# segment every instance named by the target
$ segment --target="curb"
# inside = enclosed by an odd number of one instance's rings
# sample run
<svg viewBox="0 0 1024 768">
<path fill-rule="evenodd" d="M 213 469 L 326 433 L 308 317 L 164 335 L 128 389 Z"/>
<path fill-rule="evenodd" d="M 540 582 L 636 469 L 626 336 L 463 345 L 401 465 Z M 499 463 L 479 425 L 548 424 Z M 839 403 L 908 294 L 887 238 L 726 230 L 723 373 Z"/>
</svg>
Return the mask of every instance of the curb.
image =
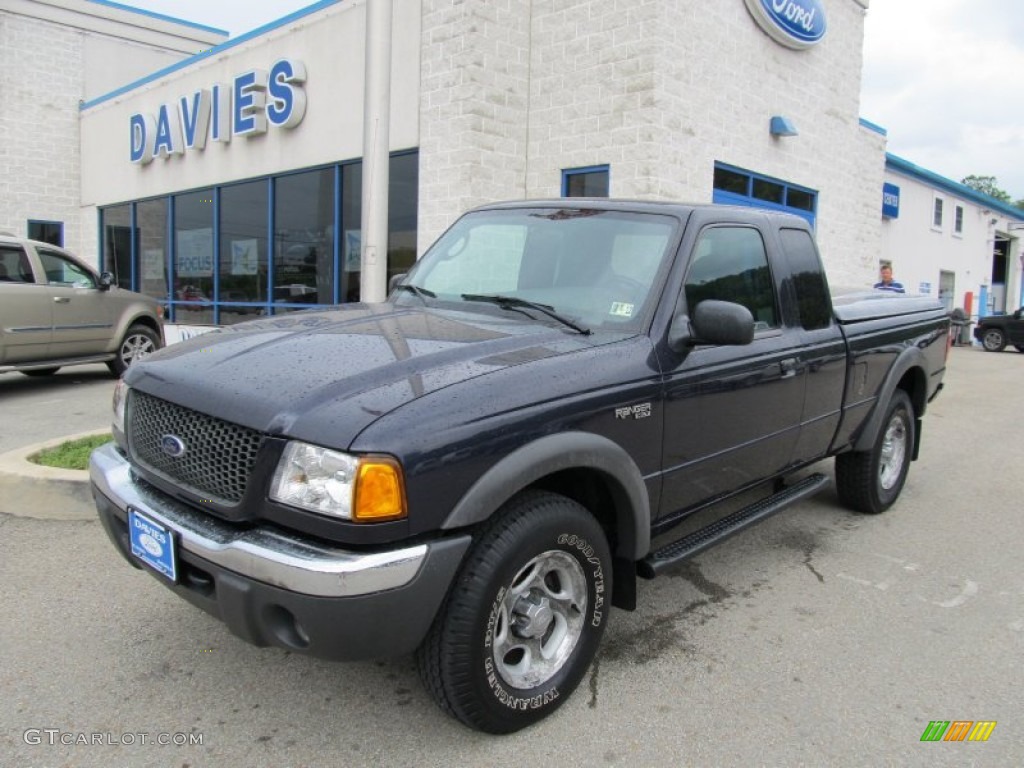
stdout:
<svg viewBox="0 0 1024 768">
<path fill-rule="evenodd" d="M 47 448 L 58 446 L 64 442 L 108 432 L 109 426 L 91 431 L 66 436 L 19 448 L 0 455 L 0 513 L 19 517 L 46 520 L 96 520 L 96 511 L 89 484 L 89 472 L 85 470 L 73 470 L 42 466 L 29 461 L 27 457 Z"/>
</svg>

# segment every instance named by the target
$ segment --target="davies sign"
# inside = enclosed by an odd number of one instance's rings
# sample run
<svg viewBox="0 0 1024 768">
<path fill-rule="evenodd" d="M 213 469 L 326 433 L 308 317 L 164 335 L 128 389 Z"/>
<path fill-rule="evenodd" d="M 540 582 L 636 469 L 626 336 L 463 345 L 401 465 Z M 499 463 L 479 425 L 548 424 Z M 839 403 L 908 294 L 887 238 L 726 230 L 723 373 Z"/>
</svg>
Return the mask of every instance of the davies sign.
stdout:
<svg viewBox="0 0 1024 768">
<path fill-rule="evenodd" d="M 827 26 L 824 7 L 821 0 L 745 0 L 746 6 L 757 23 L 770 37 L 783 46 L 799 50 L 807 49 L 821 41 L 826 32 Z"/>
<path fill-rule="evenodd" d="M 234 136 L 252 136 L 265 133 L 269 128 L 293 128 L 302 121 L 306 108 L 306 95 L 303 87 L 306 80 L 306 68 L 300 60 L 283 59 L 274 63 L 270 70 L 255 69 L 236 76 L 228 83 L 217 83 L 182 96 L 176 101 L 160 105 L 156 114 L 137 113 L 130 116 L 130 159 L 132 163 L 147 164 L 157 157 L 163 158 L 182 154 L 187 150 L 203 150 L 207 140 L 227 143 Z"/>
</svg>

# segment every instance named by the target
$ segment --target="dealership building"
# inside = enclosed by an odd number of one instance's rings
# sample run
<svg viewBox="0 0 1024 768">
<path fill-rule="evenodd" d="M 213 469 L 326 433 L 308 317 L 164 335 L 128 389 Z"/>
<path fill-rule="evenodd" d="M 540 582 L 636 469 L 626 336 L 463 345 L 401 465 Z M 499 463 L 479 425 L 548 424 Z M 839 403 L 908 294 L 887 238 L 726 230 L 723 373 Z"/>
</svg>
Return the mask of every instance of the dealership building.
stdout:
<svg viewBox="0 0 1024 768">
<path fill-rule="evenodd" d="M 864 20 L 869 0 L 643 0 L 324 0 L 235 39 L 216 30 L 95 0 L 0 0 L 0 38 L 7 59 L 9 40 L 47 39 L 52 64 L 100 45 L 133 49 L 98 74 L 80 66 L 55 83 L 26 72 L 19 91 L 36 117 L 11 125 L 29 147 L 47 121 L 36 90 L 62 97 L 55 111 L 74 120 L 57 145 L 30 148 L 39 162 L 67 174 L 23 202 L 0 201 L 0 227 L 26 233 L 31 221 L 60 224 L 62 244 L 115 275 L 118 283 L 164 300 L 173 326 L 227 325 L 253 317 L 358 300 L 369 247 L 363 236 L 364 206 L 386 206 L 386 256 L 380 279 L 405 271 L 458 214 L 471 206 L 504 199 L 598 196 L 737 204 L 793 212 L 812 223 L 833 285 L 870 286 L 882 262 L 891 262 L 908 289 L 942 296 L 951 307 L 973 302 L 973 313 L 1011 308 L 1021 303 L 1020 212 L 886 153 L 886 131 L 859 118 Z M 368 88 L 367 40 L 391 62 L 384 87 Z M 369 9 L 386 2 L 391 8 L 390 34 L 368 32 Z M 58 211 L 48 207 L 44 192 L 59 186 L 65 199 Z M 382 131 L 367 133 L 373 113 L 387 119 Z M 366 148 L 384 152 L 386 176 Z M 111 23 L 136 27 L 112 35 Z M 11 152 L 0 163 L 23 163 Z M 936 225 L 936 199 L 945 207 Z"/>
</svg>

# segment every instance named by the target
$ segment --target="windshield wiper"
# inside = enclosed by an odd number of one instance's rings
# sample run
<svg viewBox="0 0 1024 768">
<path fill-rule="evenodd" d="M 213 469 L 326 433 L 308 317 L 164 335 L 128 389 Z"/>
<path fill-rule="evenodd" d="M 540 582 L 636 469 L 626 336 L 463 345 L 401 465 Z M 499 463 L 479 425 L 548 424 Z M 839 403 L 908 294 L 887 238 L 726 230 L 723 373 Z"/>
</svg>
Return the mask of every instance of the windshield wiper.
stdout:
<svg viewBox="0 0 1024 768">
<path fill-rule="evenodd" d="M 407 291 L 412 293 L 421 299 L 426 304 L 425 298 L 436 298 L 436 293 L 412 284 L 401 283 L 394 286 L 393 291 Z"/>
<path fill-rule="evenodd" d="M 516 310 L 521 309 L 531 309 L 539 312 L 559 322 L 583 335 L 591 335 L 590 330 L 577 324 L 556 312 L 552 306 L 512 296 L 475 294 L 462 294 L 461 299 L 468 301 L 475 301 L 493 303 L 504 309 Z"/>
</svg>

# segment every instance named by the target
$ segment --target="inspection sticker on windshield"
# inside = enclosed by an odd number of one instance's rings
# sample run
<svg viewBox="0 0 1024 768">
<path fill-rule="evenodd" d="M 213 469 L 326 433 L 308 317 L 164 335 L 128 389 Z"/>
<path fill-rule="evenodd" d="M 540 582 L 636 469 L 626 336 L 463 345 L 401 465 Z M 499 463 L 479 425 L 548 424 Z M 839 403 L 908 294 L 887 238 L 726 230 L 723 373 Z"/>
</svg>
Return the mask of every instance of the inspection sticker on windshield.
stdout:
<svg viewBox="0 0 1024 768">
<path fill-rule="evenodd" d="M 176 567 L 174 541 L 171 531 L 132 508 L 128 508 L 128 523 L 132 554 L 153 569 L 172 581 L 176 581 Z"/>
<path fill-rule="evenodd" d="M 613 302 L 610 309 L 609 314 L 614 316 L 630 318 L 633 316 L 635 306 L 633 303 Z"/>
</svg>

